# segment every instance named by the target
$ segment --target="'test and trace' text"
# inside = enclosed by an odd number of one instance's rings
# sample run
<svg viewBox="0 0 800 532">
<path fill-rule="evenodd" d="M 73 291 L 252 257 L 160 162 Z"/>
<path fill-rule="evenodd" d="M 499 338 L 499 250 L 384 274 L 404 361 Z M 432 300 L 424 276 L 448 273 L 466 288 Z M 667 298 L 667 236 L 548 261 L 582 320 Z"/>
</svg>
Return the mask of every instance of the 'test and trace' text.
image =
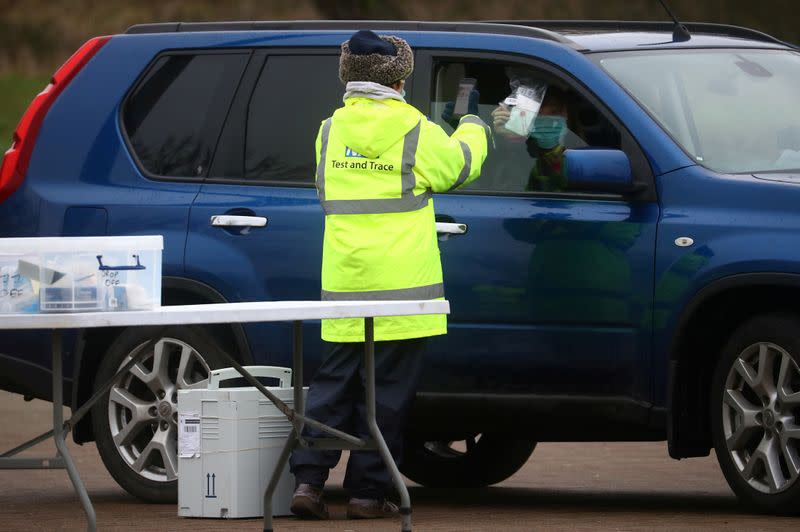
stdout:
<svg viewBox="0 0 800 532">
<path fill-rule="evenodd" d="M 350 161 L 331 160 L 331 164 L 333 168 L 342 169 L 356 169 L 367 170 L 390 171 L 394 170 L 394 164 L 387 164 L 372 160 Z"/>
</svg>

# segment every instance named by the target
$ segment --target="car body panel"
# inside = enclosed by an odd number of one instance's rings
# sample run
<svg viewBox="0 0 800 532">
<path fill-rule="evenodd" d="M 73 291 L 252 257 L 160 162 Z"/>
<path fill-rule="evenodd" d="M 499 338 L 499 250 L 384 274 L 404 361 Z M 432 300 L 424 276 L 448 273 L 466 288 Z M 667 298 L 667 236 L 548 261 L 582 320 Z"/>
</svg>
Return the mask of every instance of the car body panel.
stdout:
<svg viewBox="0 0 800 532">
<path fill-rule="evenodd" d="M 663 404 L 667 396 L 667 381 L 658 377 L 665 374 L 684 309 L 688 307 L 693 298 L 707 286 L 724 279 L 751 273 L 777 273 L 800 274 L 797 251 L 800 247 L 800 234 L 797 230 L 800 220 L 797 206 L 800 199 L 800 188 L 792 184 L 760 180 L 751 175 L 720 175 L 700 167 L 691 167 L 660 177 L 658 183 L 664 207 L 658 229 L 658 244 L 655 260 L 654 335 L 654 403 Z M 681 237 L 690 237 L 694 243 L 687 247 L 680 247 L 674 242 Z"/>
<path fill-rule="evenodd" d="M 440 244 L 447 297 L 452 307 L 448 337 L 434 344 L 432 370 L 424 379 L 430 390 L 435 382 L 443 391 L 486 393 L 584 394 L 594 396 L 623 396 L 649 400 L 649 312 L 652 289 L 652 261 L 658 205 L 646 202 L 584 198 L 512 197 L 450 194 L 435 197 L 436 214 L 467 225 L 467 234 L 452 236 Z"/>
</svg>

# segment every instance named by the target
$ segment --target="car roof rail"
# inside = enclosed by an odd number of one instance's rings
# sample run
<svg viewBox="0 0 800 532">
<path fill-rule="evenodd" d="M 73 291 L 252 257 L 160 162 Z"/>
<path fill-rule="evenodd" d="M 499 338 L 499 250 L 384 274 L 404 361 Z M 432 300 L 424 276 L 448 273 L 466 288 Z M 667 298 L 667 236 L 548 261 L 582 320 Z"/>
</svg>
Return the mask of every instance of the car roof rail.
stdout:
<svg viewBox="0 0 800 532">
<path fill-rule="evenodd" d="M 668 21 L 635 21 L 613 20 L 493 20 L 488 22 L 498 24 L 509 24 L 535 27 L 550 30 L 556 33 L 564 31 L 606 31 L 610 30 L 621 31 L 658 31 L 671 32 L 674 28 L 674 22 Z M 744 27 L 726 24 L 695 22 L 682 22 L 691 34 L 697 33 L 742 38 L 794 47 L 796 46 L 760 31 Z"/>
<path fill-rule="evenodd" d="M 500 24 L 481 22 L 447 22 L 366 20 L 305 20 L 303 21 L 246 21 L 224 22 L 184 22 L 150 23 L 133 25 L 126 30 L 125 34 L 138 34 L 184 32 L 252 31 L 279 30 L 345 30 L 374 29 L 380 31 L 428 31 L 451 32 L 490 33 L 538 38 L 557 42 L 581 50 L 579 45 L 567 37 L 547 29 L 524 24 L 516 25 L 513 20 Z"/>
</svg>

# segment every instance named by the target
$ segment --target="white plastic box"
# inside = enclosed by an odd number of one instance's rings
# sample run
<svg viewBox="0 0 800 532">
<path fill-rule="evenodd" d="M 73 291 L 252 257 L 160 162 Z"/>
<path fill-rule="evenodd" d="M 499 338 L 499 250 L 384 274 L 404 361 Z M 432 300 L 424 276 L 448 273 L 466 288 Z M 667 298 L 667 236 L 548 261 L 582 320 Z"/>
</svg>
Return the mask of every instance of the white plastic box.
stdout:
<svg viewBox="0 0 800 532">
<path fill-rule="evenodd" d="M 293 425 L 274 405 L 254 387 L 219 388 L 219 382 L 241 376 L 232 368 L 211 371 L 207 389 L 179 390 L 178 395 L 178 515 L 184 517 L 229 518 L 249 518 L 263 516 L 263 494 Z M 293 390 L 291 386 L 291 369 L 265 366 L 251 366 L 246 368 L 254 377 L 270 377 L 280 379 L 279 387 L 269 387 L 270 391 L 291 407 L 293 403 Z M 286 466 L 272 499 L 273 516 L 290 515 L 291 498 L 294 490 L 294 478 Z"/>
<path fill-rule="evenodd" d="M 163 236 L 108 236 L 104 237 L 53 237 L 0 239 L 0 313 L 74 312 L 91 311 L 150 310 L 160 306 L 161 292 L 161 258 L 163 247 Z"/>
</svg>

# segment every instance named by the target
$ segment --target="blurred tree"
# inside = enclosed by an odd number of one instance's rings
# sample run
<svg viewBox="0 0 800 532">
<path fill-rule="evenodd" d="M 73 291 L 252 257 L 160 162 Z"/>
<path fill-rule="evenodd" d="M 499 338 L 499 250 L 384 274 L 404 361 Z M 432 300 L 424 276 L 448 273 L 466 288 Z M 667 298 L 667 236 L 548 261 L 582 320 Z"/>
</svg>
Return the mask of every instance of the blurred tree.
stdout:
<svg viewBox="0 0 800 532">
<path fill-rule="evenodd" d="M 335 1 L 325 0 L 314 0 L 313 4 L 325 19 L 348 20 L 393 19 L 406 19 L 406 13 L 402 6 L 406 5 L 407 1 L 389 0 L 339 0 Z"/>
<path fill-rule="evenodd" d="M 11 72 L 48 76 L 87 39 L 96 35 L 121 33 L 132 24 L 148 22 L 181 21 L 351 19 L 448 20 L 525 19 L 578 19 L 669 20 L 658 0 L 504 0 L 498 3 L 481 0 L 334 0 L 239 0 L 235 2 L 215 0 L 65 0 L 0 0 L 0 75 Z M 798 0 L 666 0 L 681 21 L 704 21 L 748 26 L 800 44 L 800 12 Z"/>
</svg>

